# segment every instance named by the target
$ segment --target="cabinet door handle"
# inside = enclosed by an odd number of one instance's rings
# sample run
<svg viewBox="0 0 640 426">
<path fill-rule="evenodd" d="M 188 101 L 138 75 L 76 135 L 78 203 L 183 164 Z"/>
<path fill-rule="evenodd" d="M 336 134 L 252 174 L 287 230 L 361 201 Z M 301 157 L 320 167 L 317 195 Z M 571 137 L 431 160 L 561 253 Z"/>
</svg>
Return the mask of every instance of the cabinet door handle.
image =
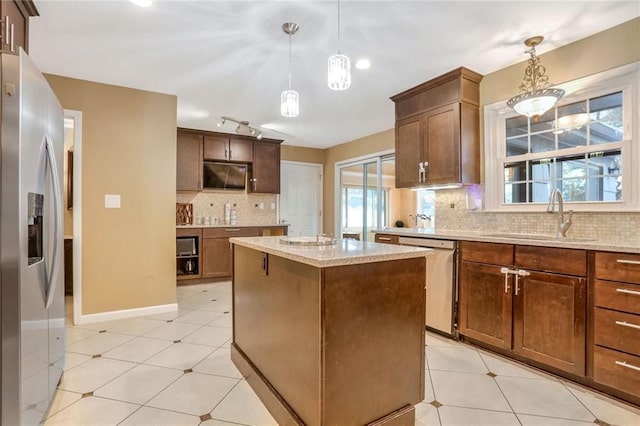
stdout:
<svg viewBox="0 0 640 426">
<path fill-rule="evenodd" d="M 15 52 L 14 39 L 14 32 L 15 34 L 14 24 L 11 24 L 11 31 L 10 42 L 10 46 L 11 52 Z"/>
<path fill-rule="evenodd" d="M 640 261 L 631 260 L 625 259 L 617 259 L 617 263 L 623 264 L 640 265 Z"/>
<path fill-rule="evenodd" d="M 241 230 L 238 228 L 227 228 L 226 227 L 225 232 L 238 232 Z"/>
<path fill-rule="evenodd" d="M 617 288 L 616 291 L 620 293 L 630 294 L 632 295 L 636 295 L 640 296 L 640 291 L 635 291 L 622 288 Z"/>
<path fill-rule="evenodd" d="M 629 364 L 625 361 L 615 361 L 615 364 L 631 369 L 638 371 L 640 371 L 640 367 L 630 364 Z"/>
<path fill-rule="evenodd" d="M 6 16 L 5 29 L 5 39 L 3 44 L 9 44 L 10 42 L 10 20 L 9 16 Z"/>
<path fill-rule="evenodd" d="M 225 153 L 224 155 L 225 159 L 229 159 L 228 155 L 228 151 L 225 147 Z"/>
<path fill-rule="evenodd" d="M 638 329 L 640 330 L 640 325 L 638 325 L 626 322 L 627 321 L 615 321 L 615 324 L 618 325 L 631 328 Z"/>
<path fill-rule="evenodd" d="M 504 267 L 503 266 L 500 270 L 501 274 L 504 274 L 505 278 L 504 284 L 505 292 L 506 293 L 510 292 L 509 291 L 509 287 L 508 282 L 510 270 L 508 268 Z"/>
<path fill-rule="evenodd" d="M 378 237 L 378 240 L 383 241 L 390 241 L 393 239 L 389 237 Z"/>
</svg>

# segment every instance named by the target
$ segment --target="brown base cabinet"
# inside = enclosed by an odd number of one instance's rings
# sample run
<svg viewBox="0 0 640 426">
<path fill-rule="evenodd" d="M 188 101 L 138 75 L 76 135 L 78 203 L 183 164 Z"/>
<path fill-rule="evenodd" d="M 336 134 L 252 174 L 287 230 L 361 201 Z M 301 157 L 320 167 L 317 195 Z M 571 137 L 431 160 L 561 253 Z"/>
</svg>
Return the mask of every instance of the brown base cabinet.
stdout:
<svg viewBox="0 0 640 426">
<path fill-rule="evenodd" d="M 509 351 L 524 359 L 578 376 L 585 376 L 586 328 L 586 251 L 487 243 L 461 242 L 461 252 L 459 311 L 459 330 L 461 335 L 504 351 Z M 570 266 L 563 269 L 557 259 L 570 260 Z M 582 275 L 573 277 L 567 273 L 577 273 Z"/>
</svg>

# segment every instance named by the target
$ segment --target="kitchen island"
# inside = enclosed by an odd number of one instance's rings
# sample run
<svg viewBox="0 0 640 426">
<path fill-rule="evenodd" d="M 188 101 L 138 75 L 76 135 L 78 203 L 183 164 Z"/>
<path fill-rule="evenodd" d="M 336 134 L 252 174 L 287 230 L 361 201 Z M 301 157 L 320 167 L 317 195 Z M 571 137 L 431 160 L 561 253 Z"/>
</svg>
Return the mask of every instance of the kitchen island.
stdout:
<svg viewBox="0 0 640 426">
<path fill-rule="evenodd" d="M 283 245 L 278 237 L 231 238 L 233 246 L 233 330 L 232 359 L 279 425 L 414 425 L 414 405 L 424 399 L 425 338 L 424 334 L 426 257 L 431 251 L 424 249 L 339 239 L 336 244 L 317 247 Z"/>
</svg>

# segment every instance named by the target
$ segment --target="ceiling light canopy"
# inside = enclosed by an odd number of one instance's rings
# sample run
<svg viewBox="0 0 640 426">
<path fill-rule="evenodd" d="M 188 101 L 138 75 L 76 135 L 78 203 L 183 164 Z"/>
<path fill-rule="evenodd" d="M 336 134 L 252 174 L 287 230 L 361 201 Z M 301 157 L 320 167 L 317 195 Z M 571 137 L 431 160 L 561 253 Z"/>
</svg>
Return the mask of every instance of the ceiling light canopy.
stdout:
<svg viewBox="0 0 640 426">
<path fill-rule="evenodd" d="M 536 55 L 535 47 L 543 41 L 542 35 L 526 39 L 524 43 L 529 49 L 524 52 L 530 54 L 530 58 L 527 66 L 525 70 L 523 81 L 519 88 L 520 93 L 507 101 L 507 105 L 520 114 L 531 118 L 541 115 L 555 105 L 565 94 L 564 90 L 550 87 L 549 77 L 546 74 L 546 70 Z"/>
<path fill-rule="evenodd" d="M 349 57 L 340 52 L 340 1 L 338 0 L 338 17 L 337 21 L 338 39 L 338 50 L 337 54 L 333 55 L 328 58 L 328 87 L 333 90 L 339 91 L 349 89 L 351 82 L 351 66 Z"/>
<path fill-rule="evenodd" d="M 359 70 L 366 70 L 370 68 L 371 67 L 371 63 L 369 59 L 363 58 L 359 59 L 358 59 L 355 64 L 355 68 Z"/>
<path fill-rule="evenodd" d="M 289 63 L 288 86 L 288 90 L 283 91 L 281 94 L 281 115 L 285 117 L 297 117 L 299 114 L 299 96 L 298 92 L 292 89 L 291 79 L 291 37 L 299 30 L 299 26 L 292 22 L 287 22 L 282 25 L 282 29 L 289 37 Z"/>
</svg>

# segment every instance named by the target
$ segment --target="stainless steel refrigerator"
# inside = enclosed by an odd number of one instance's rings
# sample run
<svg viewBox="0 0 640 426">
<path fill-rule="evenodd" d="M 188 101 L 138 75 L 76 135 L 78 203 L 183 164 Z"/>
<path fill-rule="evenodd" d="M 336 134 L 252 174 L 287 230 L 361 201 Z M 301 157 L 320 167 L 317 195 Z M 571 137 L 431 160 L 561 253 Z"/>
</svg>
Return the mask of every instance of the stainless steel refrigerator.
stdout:
<svg viewBox="0 0 640 426">
<path fill-rule="evenodd" d="M 63 205 L 61 196 L 63 149 L 63 111 L 50 86 L 21 48 L 18 54 L 0 53 L 0 145 L 0 169 L 1 177 L 0 196 L 0 276 L 1 394 L 0 425 L 37 425 L 48 410 L 64 366 L 65 342 L 65 314 L 63 272 Z"/>
</svg>

